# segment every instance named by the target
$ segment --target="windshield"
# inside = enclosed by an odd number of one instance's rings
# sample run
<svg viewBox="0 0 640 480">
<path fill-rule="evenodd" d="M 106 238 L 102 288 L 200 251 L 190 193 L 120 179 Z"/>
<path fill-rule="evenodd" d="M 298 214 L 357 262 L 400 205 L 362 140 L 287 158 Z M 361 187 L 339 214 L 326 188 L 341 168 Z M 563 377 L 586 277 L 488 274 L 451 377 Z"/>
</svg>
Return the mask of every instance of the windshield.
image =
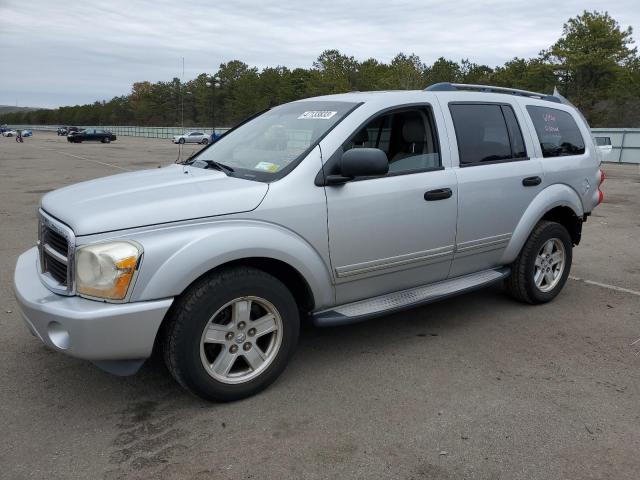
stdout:
<svg viewBox="0 0 640 480">
<path fill-rule="evenodd" d="M 303 101 L 286 104 L 272 109 L 264 113 L 231 131 L 199 154 L 190 163 L 193 167 L 206 168 L 211 166 L 212 161 L 232 168 L 233 175 L 263 181 L 272 181 L 282 177 L 292 170 L 308 151 L 334 126 L 359 104 L 347 102 L 313 101 Z"/>
</svg>

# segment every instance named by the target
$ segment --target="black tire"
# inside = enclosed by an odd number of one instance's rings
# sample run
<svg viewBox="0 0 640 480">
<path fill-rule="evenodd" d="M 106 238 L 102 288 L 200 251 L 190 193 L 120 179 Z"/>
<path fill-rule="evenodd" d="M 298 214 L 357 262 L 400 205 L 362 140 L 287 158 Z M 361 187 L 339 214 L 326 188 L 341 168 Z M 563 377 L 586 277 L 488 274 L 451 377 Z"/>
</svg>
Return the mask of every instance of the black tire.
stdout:
<svg viewBox="0 0 640 480">
<path fill-rule="evenodd" d="M 554 299 L 562 289 L 569 275 L 572 262 L 572 252 L 573 244 L 570 235 L 565 227 L 558 223 L 544 220 L 538 223 L 530 235 L 517 258 L 511 266 L 511 275 L 505 280 L 505 286 L 508 293 L 516 299 L 529 304 L 539 304 L 548 302 Z M 564 247 L 564 267 L 557 284 L 551 289 L 543 292 L 534 282 L 536 258 L 544 245 L 551 239 L 558 239 Z"/>
<path fill-rule="evenodd" d="M 178 142 L 179 144 L 183 144 L 185 143 L 185 139 L 184 138 L 180 138 Z"/>
<path fill-rule="evenodd" d="M 209 142 L 207 138 L 203 138 L 201 142 L 201 144 L 206 145 L 209 143 Z"/>
<path fill-rule="evenodd" d="M 254 395 L 268 386 L 283 372 L 297 345 L 300 327 L 299 312 L 294 298 L 286 286 L 274 277 L 260 270 L 248 267 L 234 267 L 204 277 L 196 282 L 176 300 L 169 313 L 161 332 L 162 351 L 167 367 L 178 383 L 191 392 L 207 400 L 223 402 L 232 401 Z M 203 364 L 200 344 L 204 330 L 210 325 L 211 316 L 230 301 L 247 296 L 259 297 L 268 301 L 277 309 L 282 321 L 281 343 L 270 363 L 263 372 L 243 383 L 229 384 L 218 380 L 208 373 Z"/>
</svg>

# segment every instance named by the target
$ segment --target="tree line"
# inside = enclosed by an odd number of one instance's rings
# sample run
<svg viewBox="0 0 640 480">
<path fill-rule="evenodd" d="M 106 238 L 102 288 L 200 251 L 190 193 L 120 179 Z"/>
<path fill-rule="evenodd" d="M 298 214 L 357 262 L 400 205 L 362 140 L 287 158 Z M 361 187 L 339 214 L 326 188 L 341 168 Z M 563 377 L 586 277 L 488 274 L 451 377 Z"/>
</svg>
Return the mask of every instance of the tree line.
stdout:
<svg viewBox="0 0 640 480">
<path fill-rule="evenodd" d="M 0 123 L 19 124 L 102 125 L 176 126 L 205 126 L 228 127 L 257 112 L 282 103 L 313 96 L 352 91 L 403 89 L 421 89 L 433 83 L 451 82 L 495 85 L 551 93 L 555 87 L 582 111 L 592 126 L 623 127 L 640 127 L 640 58 L 634 43 L 631 26 L 625 29 L 606 12 L 586 11 L 564 23 L 562 35 L 556 42 L 533 58 L 514 58 L 501 66 L 492 67 L 467 60 L 455 61 L 441 57 L 431 64 L 425 64 L 417 55 L 398 53 L 388 64 L 372 58 L 360 61 L 337 50 L 326 50 L 316 59 L 311 68 L 268 67 L 260 70 L 236 59 L 222 64 L 216 72 L 199 74 L 196 78 L 183 83 L 176 77 L 170 81 L 153 83 L 146 81 L 134 83 L 129 94 L 89 104 L 11 113 L 0 115 Z"/>
</svg>

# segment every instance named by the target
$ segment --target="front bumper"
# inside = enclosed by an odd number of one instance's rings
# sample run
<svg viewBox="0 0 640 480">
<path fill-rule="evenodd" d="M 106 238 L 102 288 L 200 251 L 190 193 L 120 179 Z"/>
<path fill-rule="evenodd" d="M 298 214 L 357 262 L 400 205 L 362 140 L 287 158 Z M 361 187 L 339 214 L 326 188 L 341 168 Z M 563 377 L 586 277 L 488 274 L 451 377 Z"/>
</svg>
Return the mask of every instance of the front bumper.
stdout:
<svg viewBox="0 0 640 480">
<path fill-rule="evenodd" d="M 18 258 L 14 278 L 15 293 L 24 320 L 31 332 L 47 345 L 56 350 L 78 358 L 90 360 L 99 364 L 103 361 L 135 360 L 148 358 L 151 354 L 158 329 L 174 299 L 168 299 L 120 304 L 113 304 L 90 300 L 75 296 L 64 296 L 53 293 L 41 283 L 37 270 L 37 248 L 32 248 Z"/>
</svg>

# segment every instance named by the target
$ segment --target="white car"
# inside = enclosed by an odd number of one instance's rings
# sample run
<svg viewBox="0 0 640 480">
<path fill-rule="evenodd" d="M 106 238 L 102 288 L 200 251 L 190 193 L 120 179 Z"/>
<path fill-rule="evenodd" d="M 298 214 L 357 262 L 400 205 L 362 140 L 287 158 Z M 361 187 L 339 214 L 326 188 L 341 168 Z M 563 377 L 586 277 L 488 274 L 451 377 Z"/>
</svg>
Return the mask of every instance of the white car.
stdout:
<svg viewBox="0 0 640 480">
<path fill-rule="evenodd" d="M 2 134 L 5 137 L 12 137 L 17 135 L 17 131 L 13 130 L 9 130 L 2 132 Z"/>
<path fill-rule="evenodd" d="M 183 144 L 186 143 L 195 143 L 204 144 L 204 145 L 208 144 L 210 139 L 210 135 L 202 132 L 189 132 L 184 134 L 174 136 L 172 140 L 174 144 L 175 143 Z"/>
<path fill-rule="evenodd" d="M 607 136 L 594 136 L 596 143 L 602 155 L 602 161 L 609 162 L 615 162 L 618 160 L 614 156 L 613 145 L 612 147 L 611 138 Z"/>
</svg>

